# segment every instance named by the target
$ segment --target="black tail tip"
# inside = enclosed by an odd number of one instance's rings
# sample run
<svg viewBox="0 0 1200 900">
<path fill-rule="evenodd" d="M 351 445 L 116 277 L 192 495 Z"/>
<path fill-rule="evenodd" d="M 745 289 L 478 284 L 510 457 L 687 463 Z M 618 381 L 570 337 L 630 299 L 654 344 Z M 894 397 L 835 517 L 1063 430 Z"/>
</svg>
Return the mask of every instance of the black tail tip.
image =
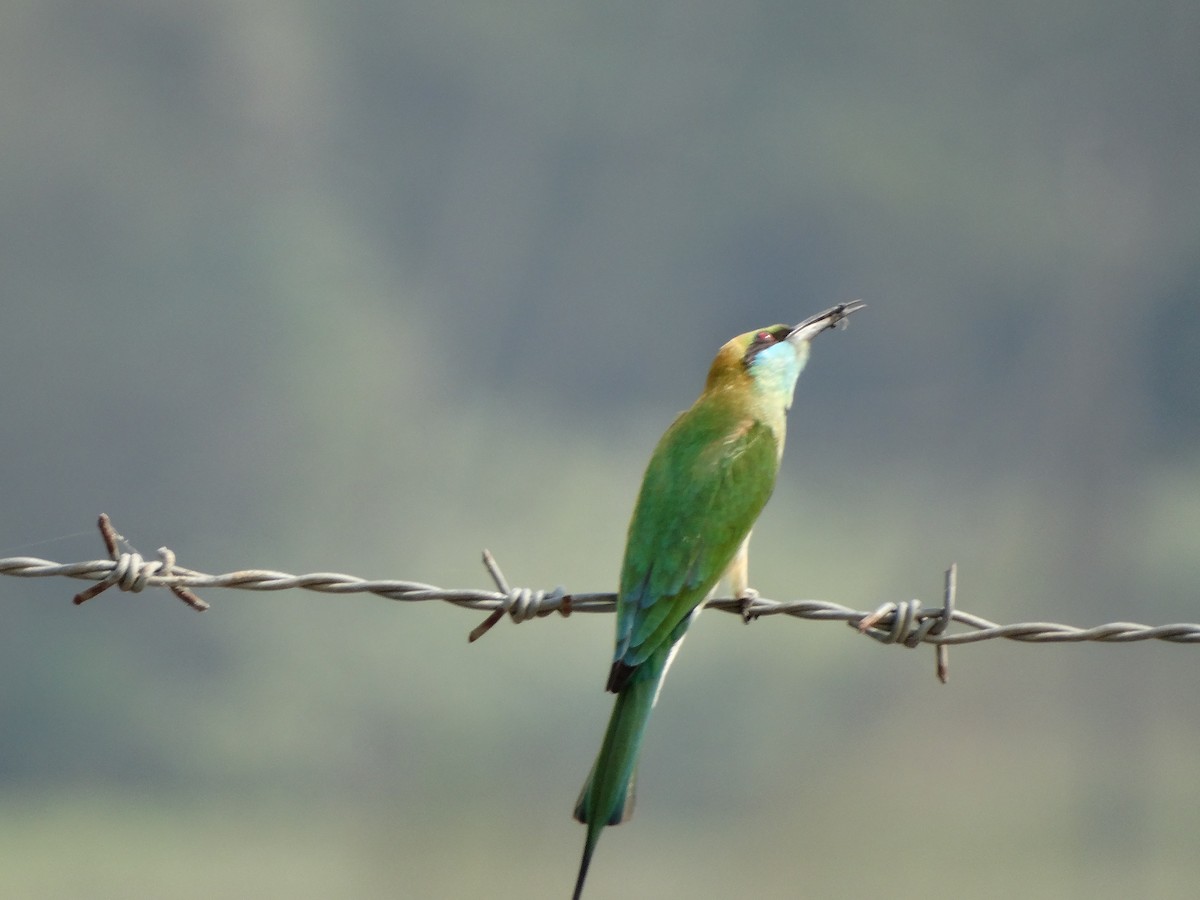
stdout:
<svg viewBox="0 0 1200 900">
<path fill-rule="evenodd" d="M 589 858 L 585 856 L 579 871 L 572 896 L 572 900 L 581 900 L 590 860 Z"/>
<path fill-rule="evenodd" d="M 606 686 L 606 691 L 614 693 L 619 693 L 628 682 L 637 667 L 629 665 L 619 660 L 613 663 L 609 674 Z"/>
<path fill-rule="evenodd" d="M 593 853 L 602 828 L 589 826 L 581 861 L 571 900 L 580 900 L 590 865 Z"/>
</svg>

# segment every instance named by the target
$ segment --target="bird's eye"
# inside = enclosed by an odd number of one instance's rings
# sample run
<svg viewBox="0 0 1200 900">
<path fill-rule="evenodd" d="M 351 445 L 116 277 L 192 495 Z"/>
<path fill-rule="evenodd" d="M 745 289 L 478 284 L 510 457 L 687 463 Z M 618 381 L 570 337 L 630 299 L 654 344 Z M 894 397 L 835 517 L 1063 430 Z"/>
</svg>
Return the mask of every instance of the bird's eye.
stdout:
<svg viewBox="0 0 1200 900">
<path fill-rule="evenodd" d="M 778 329 L 763 329 L 753 333 L 753 339 L 744 353 L 743 361 L 747 364 L 760 352 L 778 343 L 782 338 L 786 337 L 786 332 Z"/>
</svg>

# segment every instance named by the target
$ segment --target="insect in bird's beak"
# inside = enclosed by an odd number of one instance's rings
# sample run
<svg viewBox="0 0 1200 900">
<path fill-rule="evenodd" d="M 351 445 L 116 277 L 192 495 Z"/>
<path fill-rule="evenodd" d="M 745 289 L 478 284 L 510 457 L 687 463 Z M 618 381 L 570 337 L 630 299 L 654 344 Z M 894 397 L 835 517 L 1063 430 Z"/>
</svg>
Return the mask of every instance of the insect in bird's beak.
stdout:
<svg viewBox="0 0 1200 900">
<path fill-rule="evenodd" d="M 794 327 L 788 335 L 789 340 L 796 341 L 808 341 L 817 334 L 827 329 L 838 327 L 845 328 L 847 319 L 849 315 L 867 306 L 860 299 L 840 304 L 808 318 Z"/>
</svg>

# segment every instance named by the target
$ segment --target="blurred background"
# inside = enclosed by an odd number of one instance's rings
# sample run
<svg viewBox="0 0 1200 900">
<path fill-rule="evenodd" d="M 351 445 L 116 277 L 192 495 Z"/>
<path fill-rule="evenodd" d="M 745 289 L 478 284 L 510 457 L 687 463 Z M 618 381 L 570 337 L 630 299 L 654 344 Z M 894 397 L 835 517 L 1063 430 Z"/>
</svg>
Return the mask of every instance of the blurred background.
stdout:
<svg viewBox="0 0 1200 900">
<path fill-rule="evenodd" d="M 167 544 L 185 566 L 213 573 L 256 567 L 489 588 L 478 554 L 490 547 L 514 585 L 612 591 L 641 471 L 661 430 L 696 397 L 715 349 L 732 335 L 861 296 L 870 308 L 818 342 L 797 393 L 779 486 L 756 530 L 752 583 L 770 599 L 821 598 L 861 608 L 916 596 L 936 606 L 946 565 L 960 563 L 959 607 L 1000 622 L 1200 621 L 1200 5 L 1179 0 L 860 3 L 304 2 L 11 0 L 0 7 L 0 362 L 3 451 L 0 554 L 69 562 L 105 556 L 93 522 L 103 511 L 145 556 Z M 605 727 L 611 616 L 502 623 L 476 645 L 465 640 L 483 614 L 362 597 L 201 591 L 214 608 L 199 617 L 162 590 L 69 603 L 82 581 L 0 579 L 0 894 L 11 897 L 566 897 L 584 837 L 569 813 Z M 993 642 L 952 650 L 949 685 L 934 681 L 932 651 L 882 647 L 839 625 L 707 614 L 692 631 L 649 729 L 636 818 L 602 837 L 587 897 L 1176 898 L 1194 893 L 1200 817 L 1200 650 L 1163 644 L 1046 646 Z"/>
</svg>

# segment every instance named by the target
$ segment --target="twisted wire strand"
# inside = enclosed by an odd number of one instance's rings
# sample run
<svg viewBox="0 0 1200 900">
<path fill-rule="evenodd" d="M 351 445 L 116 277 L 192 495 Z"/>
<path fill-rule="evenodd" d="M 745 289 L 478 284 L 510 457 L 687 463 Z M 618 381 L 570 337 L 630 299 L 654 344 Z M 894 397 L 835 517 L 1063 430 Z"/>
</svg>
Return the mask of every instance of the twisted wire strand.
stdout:
<svg viewBox="0 0 1200 900">
<path fill-rule="evenodd" d="M 145 561 L 136 551 L 118 549 L 123 540 L 103 514 L 98 523 L 111 559 L 62 564 L 34 557 L 0 558 L 0 575 L 23 577 L 67 577 L 98 582 L 75 596 L 74 603 L 82 604 L 112 586 L 136 593 L 148 587 L 166 587 L 193 609 L 204 611 L 209 605 L 194 594 L 193 589 L 228 588 L 261 591 L 300 589 L 335 595 L 370 593 L 387 599 L 409 602 L 440 601 L 490 614 L 468 635 L 474 642 L 507 615 L 516 623 L 557 613 L 609 613 L 615 609 L 615 593 L 567 593 L 561 586 L 548 590 L 510 587 L 493 556 L 484 550 L 483 561 L 497 589 L 448 589 L 425 583 L 405 580 L 369 580 L 341 573 L 319 572 L 297 575 L 272 570 L 248 569 L 215 576 L 176 565 L 173 551 L 160 547 L 158 560 Z M 820 600 L 777 601 L 761 597 L 709 599 L 707 607 L 741 615 L 748 621 L 767 616 L 785 616 L 816 621 L 841 621 L 880 642 L 907 646 L 934 645 L 938 656 L 938 678 L 946 680 L 946 654 L 948 646 L 997 639 L 1034 643 L 1127 643 L 1152 640 L 1184 644 L 1200 643 L 1200 624 L 1180 623 L 1152 626 L 1131 622 L 1116 622 L 1085 628 L 1049 622 L 1000 624 L 955 608 L 957 566 L 952 565 L 947 572 L 943 606 L 924 608 L 919 600 L 888 602 L 870 612 Z M 945 631 L 951 624 L 962 627 L 951 634 Z"/>
</svg>

